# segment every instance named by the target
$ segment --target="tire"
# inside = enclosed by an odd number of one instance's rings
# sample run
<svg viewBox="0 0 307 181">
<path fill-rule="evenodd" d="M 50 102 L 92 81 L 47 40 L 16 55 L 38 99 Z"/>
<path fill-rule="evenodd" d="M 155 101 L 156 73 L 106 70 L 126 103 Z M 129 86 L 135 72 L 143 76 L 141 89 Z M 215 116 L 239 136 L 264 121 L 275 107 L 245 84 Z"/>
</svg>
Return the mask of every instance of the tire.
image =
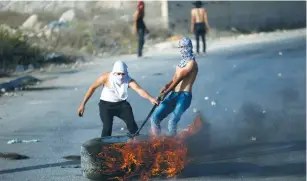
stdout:
<svg viewBox="0 0 307 181">
<path fill-rule="evenodd" d="M 103 152 L 103 147 L 106 146 L 116 143 L 126 143 L 130 139 L 129 137 L 124 135 L 119 135 L 121 136 L 112 136 L 100 138 L 95 138 L 88 141 L 84 143 L 81 147 L 81 167 L 82 175 L 86 178 L 93 180 L 107 180 L 108 178 L 112 178 L 112 177 L 121 175 L 123 173 L 115 172 L 108 175 L 101 173 L 101 169 L 102 171 L 104 166 L 103 163 L 103 158 L 99 158 L 95 155 L 97 155 L 102 152 Z"/>
</svg>

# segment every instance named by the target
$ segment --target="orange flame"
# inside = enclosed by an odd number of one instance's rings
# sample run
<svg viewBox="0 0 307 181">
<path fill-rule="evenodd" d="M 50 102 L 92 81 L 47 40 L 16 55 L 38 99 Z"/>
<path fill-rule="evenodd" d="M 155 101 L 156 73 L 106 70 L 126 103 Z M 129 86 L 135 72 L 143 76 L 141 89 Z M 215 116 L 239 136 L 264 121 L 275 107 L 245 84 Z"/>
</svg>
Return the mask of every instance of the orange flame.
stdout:
<svg viewBox="0 0 307 181">
<path fill-rule="evenodd" d="M 102 172 L 105 174 L 110 174 L 116 172 L 124 172 L 124 176 L 121 178 L 117 177 L 118 180 L 125 180 L 135 176 L 140 175 L 142 181 L 148 180 L 150 177 L 162 175 L 168 177 L 173 177 L 179 174 L 183 169 L 188 160 L 187 159 L 187 152 L 188 150 L 183 139 L 194 134 L 198 131 L 202 123 L 199 116 L 188 129 L 187 131 L 184 131 L 178 134 L 177 138 L 167 137 L 166 136 L 158 138 L 156 137 L 151 137 L 143 141 L 135 139 L 131 142 L 125 143 L 119 143 L 103 148 L 104 151 L 97 156 L 99 157 L 103 157 L 106 168 Z"/>
</svg>

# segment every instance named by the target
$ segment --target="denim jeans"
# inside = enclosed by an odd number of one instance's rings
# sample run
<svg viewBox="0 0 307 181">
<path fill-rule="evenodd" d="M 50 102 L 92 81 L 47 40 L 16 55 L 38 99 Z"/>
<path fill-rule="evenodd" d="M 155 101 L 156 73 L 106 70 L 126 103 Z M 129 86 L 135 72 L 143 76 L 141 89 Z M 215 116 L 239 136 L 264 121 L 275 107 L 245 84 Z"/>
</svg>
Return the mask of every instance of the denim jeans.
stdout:
<svg viewBox="0 0 307 181">
<path fill-rule="evenodd" d="M 171 114 L 168 124 L 168 132 L 169 136 L 173 136 L 177 134 L 177 125 L 182 115 L 190 106 L 192 98 L 192 94 L 190 92 L 186 91 L 182 91 L 180 92 L 173 92 L 168 95 L 160 104 L 156 109 L 151 119 L 151 129 L 153 134 L 156 135 L 160 135 L 161 131 L 161 127 L 160 125 L 161 121 L 165 118 L 170 114 Z"/>
</svg>

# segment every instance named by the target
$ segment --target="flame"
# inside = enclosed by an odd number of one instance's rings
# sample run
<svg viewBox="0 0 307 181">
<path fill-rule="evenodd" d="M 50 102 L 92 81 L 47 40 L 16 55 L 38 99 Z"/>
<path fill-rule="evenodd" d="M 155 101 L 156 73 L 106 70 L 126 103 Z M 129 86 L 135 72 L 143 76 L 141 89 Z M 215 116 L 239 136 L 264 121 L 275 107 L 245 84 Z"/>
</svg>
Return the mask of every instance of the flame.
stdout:
<svg viewBox="0 0 307 181">
<path fill-rule="evenodd" d="M 187 156 L 188 149 L 184 141 L 185 138 L 194 134 L 198 131 L 201 125 L 201 120 L 199 116 L 188 129 L 178 134 L 177 138 L 164 136 L 159 138 L 155 137 L 151 137 L 145 140 L 138 140 L 137 138 L 130 142 L 126 143 L 116 143 L 103 148 L 103 152 L 98 155 L 98 157 L 103 158 L 105 167 L 102 171 L 105 174 L 111 174 L 116 172 L 125 174 L 122 178 L 117 177 L 116 180 L 125 180 L 135 176 L 140 176 L 142 181 L 145 181 L 154 176 L 165 176 L 169 178 L 177 175 L 181 172 L 188 161 Z"/>
</svg>

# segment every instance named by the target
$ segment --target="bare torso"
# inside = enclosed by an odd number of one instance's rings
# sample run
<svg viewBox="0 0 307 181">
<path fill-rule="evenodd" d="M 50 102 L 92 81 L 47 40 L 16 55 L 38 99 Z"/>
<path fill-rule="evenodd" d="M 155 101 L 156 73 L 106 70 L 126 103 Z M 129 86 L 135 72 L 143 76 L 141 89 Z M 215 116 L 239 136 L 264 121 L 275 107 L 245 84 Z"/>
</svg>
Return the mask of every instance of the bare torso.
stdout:
<svg viewBox="0 0 307 181">
<path fill-rule="evenodd" d="M 206 13 L 204 8 L 194 8 L 191 10 L 192 18 L 194 18 L 196 24 L 197 23 L 201 23 L 205 22 Z"/>
<path fill-rule="evenodd" d="M 193 67 L 192 72 L 191 71 L 189 75 L 188 75 L 180 82 L 179 83 L 175 88 L 174 91 L 176 92 L 183 91 L 187 91 L 192 92 L 192 88 L 195 81 L 196 77 L 198 73 L 198 66 L 195 60 Z M 176 69 L 176 70 L 181 68 L 177 66 Z"/>
</svg>

